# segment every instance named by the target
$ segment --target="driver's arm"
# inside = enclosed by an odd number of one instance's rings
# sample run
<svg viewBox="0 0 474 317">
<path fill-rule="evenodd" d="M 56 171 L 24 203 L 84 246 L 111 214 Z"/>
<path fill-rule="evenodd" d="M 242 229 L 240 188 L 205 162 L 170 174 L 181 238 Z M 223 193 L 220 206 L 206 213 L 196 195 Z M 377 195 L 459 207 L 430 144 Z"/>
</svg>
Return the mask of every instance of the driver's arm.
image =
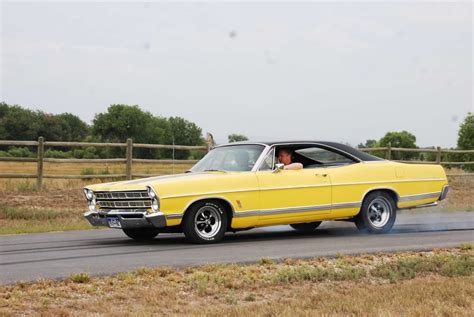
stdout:
<svg viewBox="0 0 474 317">
<path fill-rule="evenodd" d="M 292 163 L 284 166 L 284 169 L 287 170 L 298 170 L 303 168 L 303 164 L 296 162 L 294 163 Z"/>
</svg>

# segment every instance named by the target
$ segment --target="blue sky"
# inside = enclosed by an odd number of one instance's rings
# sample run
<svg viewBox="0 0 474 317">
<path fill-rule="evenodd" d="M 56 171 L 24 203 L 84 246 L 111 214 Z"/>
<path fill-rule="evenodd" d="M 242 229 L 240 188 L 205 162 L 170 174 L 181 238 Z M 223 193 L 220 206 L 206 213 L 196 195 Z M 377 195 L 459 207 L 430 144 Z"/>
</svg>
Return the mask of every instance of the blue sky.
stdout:
<svg viewBox="0 0 474 317">
<path fill-rule="evenodd" d="M 15 2 L 3 1 L 1 8 L 1 101 L 53 113 L 73 112 L 89 123 L 96 113 L 105 111 L 113 103 L 136 104 L 156 115 L 185 117 L 213 134 L 220 143 L 231 133 L 242 133 L 254 140 L 285 139 L 311 139 L 341 141 L 355 145 L 370 138 L 380 138 L 388 131 L 408 130 L 416 135 L 420 146 L 440 145 L 444 147 L 456 146 L 458 126 L 469 110 L 473 111 L 473 76 L 472 55 L 473 31 L 471 2 L 347 2 L 279 3 L 267 2 L 198 3 L 194 2 Z"/>
</svg>

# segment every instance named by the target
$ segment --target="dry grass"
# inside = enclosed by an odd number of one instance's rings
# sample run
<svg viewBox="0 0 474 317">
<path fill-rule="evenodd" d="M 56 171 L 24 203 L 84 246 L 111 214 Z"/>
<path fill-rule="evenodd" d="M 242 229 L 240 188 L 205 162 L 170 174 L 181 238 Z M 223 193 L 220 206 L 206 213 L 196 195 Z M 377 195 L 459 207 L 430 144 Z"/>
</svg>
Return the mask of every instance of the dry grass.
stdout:
<svg viewBox="0 0 474 317">
<path fill-rule="evenodd" d="M 78 230 L 97 229 L 88 223 L 83 216 L 83 212 L 57 209 L 43 209 L 37 208 L 33 209 L 19 208 L 13 208 L 0 206 L 0 235 L 5 234 L 37 233 L 44 232 Z"/>
<path fill-rule="evenodd" d="M 144 268 L 110 277 L 92 278 L 86 273 L 72 275 L 63 281 L 46 280 L 30 284 L 24 283 L 0 287 L 0 315 L 55 315 L 59 316 L 82 315 L 185 315 L 208 316 L 258 316 L 377 315 L 390 316 L 409 315 L 424 316 L 441 315 L 472 316 L 474 309 L 474 254 L 472 250 L 453 249 L 421 253 L 411 252 L 404 253 L 357 256 L 341 256 L 334 259 L 320 258 L 309 260 L 287 260 L 279 264 L 266 259 L 255 265 L 211 265 L 200 267 L 192 267 L 181 270 L 168 268 Z M 400 279 L 393 279 L 382 271 L 388 267 L 396 274 L 404 273 Z M 444 268 L 437 268 L 441 262 Z"/>
</svg>

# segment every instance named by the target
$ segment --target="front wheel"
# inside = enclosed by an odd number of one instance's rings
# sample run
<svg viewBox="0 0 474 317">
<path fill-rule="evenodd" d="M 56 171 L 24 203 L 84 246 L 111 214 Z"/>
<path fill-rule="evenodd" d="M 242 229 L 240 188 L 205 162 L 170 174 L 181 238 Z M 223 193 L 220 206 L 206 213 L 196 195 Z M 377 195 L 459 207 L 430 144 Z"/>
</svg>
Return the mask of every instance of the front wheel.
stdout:
<svg viewBox="0 0 474 317">
<path fill-rule="evenodd" d="M 129 237 L 137 241 L 149 241 L 154 239 L 159 233 L 160 232 L 156 229 L 152 228 L 139 228 L 135 229 L 122 229 L 125 234 Z"/>
<path fill-rule="evenodd" d="M 396 205 L 394 200 L 387 192 L 377 191 L 376 192 L 370 193 L 364 200 L 359 214 L 355 218 L 355 223 L 358 229 L 363 231 L 367 231 L 371 233 L 385 233 L 391 230 L 396 220 Z"/>
<path fill-rule="evenodd" d="M 319 222 L 302 223 L 296 224 L 290 224 L 290 226 L 294 229 L 298 231 L 307 232 L 311 232 L 315 230 L 321 224 L 320 220 Z"/>
<path fill-rule="evenodd" d="M 228 221 L 224 207 L 220 203 L 212 201 L 205 202 L 200 202 L 195 204 L 187 211 L 183 221 L 183 231 L 186 237 L 192 242 L 202 244 L 214 243 L 222 240 L 227 229 Z"/>
</svg>

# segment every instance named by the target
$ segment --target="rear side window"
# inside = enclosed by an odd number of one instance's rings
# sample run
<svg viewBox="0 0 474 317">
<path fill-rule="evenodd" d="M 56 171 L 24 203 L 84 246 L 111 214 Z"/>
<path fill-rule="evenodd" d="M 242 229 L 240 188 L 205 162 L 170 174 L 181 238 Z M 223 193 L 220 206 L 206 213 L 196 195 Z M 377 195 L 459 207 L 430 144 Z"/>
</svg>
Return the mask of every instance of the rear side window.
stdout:
<svg viewBox="0 0 474 317">
<path fill-rule="evenodd" d="M 354 163 L 354 161 L 338 153 L 327 150 L 322 148 L 316 147 L 309 147 L 307 148 L 299 149 L 294 152 L 297 154 L 315 161 L 321 164 L 328 165 L 340 165 Z"/>
</svg>

